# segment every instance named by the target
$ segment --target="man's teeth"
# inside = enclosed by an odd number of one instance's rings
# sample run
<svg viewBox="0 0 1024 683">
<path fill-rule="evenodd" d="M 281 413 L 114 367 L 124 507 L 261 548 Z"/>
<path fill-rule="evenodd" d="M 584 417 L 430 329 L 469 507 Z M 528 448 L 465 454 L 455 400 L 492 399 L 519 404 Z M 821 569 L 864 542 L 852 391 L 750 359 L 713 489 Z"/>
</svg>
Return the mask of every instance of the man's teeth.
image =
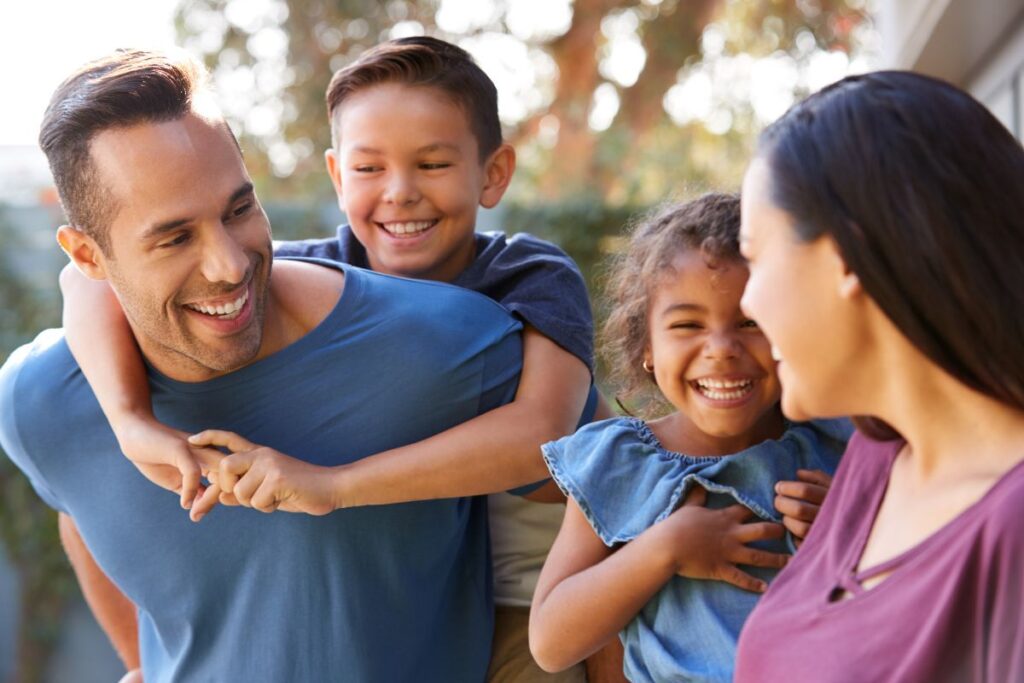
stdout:
<svg viewBox="0 0 1024 683">
<path fill-rule="evenodd" d="M 425 231 L 434 225 L 436 221 L 431 220 L 429 221 L 395 222 L 391 223 L 381 223 L 382 227 L 391 234 L 400 235 L 413 234 Z"/>
<path fill-rule="evenodd" d="M 189 308 L 207 315 L 216 316 L 227 321 L 233 319 L 238 315 L 248 299 L 249 294 L 247 288 L 240 297 L 233 301 L 228 303 L 215 306 L 209 306 L 201 304 L 187 304 Z"/>
<path fill-rule="evenodd" d="M 752 389 L 754 384 L 753 380 L 730 380 L 700 379 L 695 381 L 698 391 L 703 395 L 713 400 L 720 400 L 722 401 L 739 399 L 748 394 Z"/>
</svg>

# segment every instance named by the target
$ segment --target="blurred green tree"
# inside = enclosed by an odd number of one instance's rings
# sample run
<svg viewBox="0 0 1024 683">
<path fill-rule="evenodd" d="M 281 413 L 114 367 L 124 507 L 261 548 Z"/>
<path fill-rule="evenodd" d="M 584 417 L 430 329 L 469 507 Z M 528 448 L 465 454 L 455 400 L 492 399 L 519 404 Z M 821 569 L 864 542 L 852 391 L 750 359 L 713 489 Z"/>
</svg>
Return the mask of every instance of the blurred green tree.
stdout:
<svg viewBox="0 0 1024 683">
<path fill-rule="evenodd" d="M 68 563 L 60 546 L 55 513 L 38 498 L 28 481 L 4 455 L 0 452 L 0 539 L 20 580 L 20 616 L 15 680 L 21 683 L 34 683 L 41 680 L 58 635 L 63 610 L 68 600 L 77 590 Z M 30 339 L 41 329 L 58 325 L 59 313 L 53 298 L 28 286 L 13 264 L 25 254 L 24 244 L 0 205 L 0 365 L 4 362 L 10 352 Z"/>
</svg>

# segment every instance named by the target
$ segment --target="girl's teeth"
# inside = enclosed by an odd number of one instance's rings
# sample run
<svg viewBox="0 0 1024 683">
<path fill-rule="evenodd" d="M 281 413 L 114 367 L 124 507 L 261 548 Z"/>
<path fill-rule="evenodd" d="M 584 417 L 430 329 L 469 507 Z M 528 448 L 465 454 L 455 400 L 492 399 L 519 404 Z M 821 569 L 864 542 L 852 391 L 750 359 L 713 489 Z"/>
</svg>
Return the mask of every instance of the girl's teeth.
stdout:
<svg viewBox="0 0 1024 683">
<path fill-rule="evenodd" d="M 753 387 L 753 380 L 747 380 L 733 381 L 703 379 L 696 382 L 697 389 L 703 395 L 713 400 L 725 401 L 738 399 L 743 397 L 751 391 Z"/>
</svg>

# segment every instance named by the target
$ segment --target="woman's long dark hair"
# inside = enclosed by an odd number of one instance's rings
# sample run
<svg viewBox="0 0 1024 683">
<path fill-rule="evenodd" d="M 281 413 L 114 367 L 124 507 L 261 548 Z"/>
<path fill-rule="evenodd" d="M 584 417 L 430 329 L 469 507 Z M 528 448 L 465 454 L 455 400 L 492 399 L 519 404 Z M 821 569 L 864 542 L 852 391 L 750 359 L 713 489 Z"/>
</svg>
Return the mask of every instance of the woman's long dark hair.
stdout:
<svg viewBox="0 0 1024 683">
<path fill-rule="evenodd" d="M 759 155 L 769 163 L 772 200 L 794 218 L 799 238 L 810 241 L 826 233 L 835 240 L 844 259 L 873 300 L 918 350 L 962 383 L 1011 406 L 1024 409 L 1024 148 L 981 103 L 946 82 L 908 72 L 888 71 L 848 77 L 797 104 L 762 134 Z M 897 433 L 879 420 L 857 422 L 871 435 L 886 439 Z"/>
</svg>

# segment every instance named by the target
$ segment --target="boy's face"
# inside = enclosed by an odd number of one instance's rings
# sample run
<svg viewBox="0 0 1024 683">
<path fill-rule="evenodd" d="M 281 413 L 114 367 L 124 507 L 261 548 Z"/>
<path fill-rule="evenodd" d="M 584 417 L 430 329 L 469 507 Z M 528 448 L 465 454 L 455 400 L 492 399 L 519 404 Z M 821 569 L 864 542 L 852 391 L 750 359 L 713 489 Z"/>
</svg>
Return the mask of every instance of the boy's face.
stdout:
<svg viewBox="0 0 1024 683">
<path fill-rule="evenodd" d="M 334 117 L 337 148 L 327 151 L 327 165 L 342 207 L 358 240 L 365 246 L 371 267 L 380 273 L 451 282 L 475 259 L 474 233 L 478 206 L 493 207 L 500 200 L 514 170 L 514 152 L 504 144 L 481 164 L 478 144 L 463 109 L 438 89 L 387 82 L 360 90 L 346 99 Z"/>
</svg>

